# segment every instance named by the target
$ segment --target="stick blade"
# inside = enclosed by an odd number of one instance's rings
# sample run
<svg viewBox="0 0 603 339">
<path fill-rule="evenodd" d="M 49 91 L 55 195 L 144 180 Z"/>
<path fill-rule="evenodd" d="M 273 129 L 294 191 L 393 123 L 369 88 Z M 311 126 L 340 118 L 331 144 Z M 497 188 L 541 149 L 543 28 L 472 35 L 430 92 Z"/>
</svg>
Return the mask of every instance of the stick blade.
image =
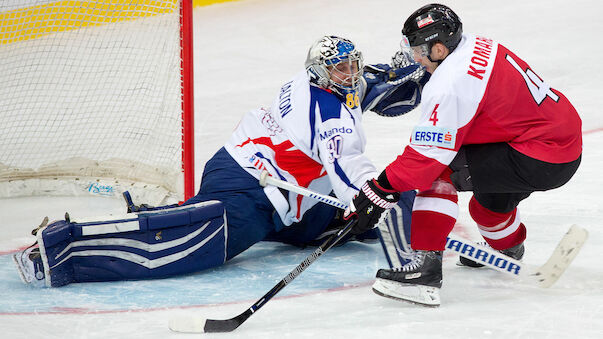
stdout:
<svg viewBox="0 0 603 339">
<path fill-rule="evenodd" d="M 547 262 L 536 270 L 533 274 L 537 282 L 540 287 L 547 288 L 551 286 L 559 279 L 577 255 L 583 245 L 588 238 L 588 234 L 587 230 L 577 225 L 573 225 L 562 239 Z"/>
<path fill-rule="evenodd" d="M 205 333 L 205 325 L 207 321 L 205 318 L 199 317 L 182 316 L 180 317 L 174 317 L 169 320 L 169 329 L 175 332 L 188 333 Z"/>
<path fill-rule="evenodd" d="M 247 311 L 231 319 L 219 320 L 207 319 L 200 317 L 181 316 L 170 319 L 169 325 L 171 331 L 184 333 L 221 333 L 234 331 L 237 328 L 247 319 L 252 312 L 251 311 Z"/>
<path fill-rule="evenodd" d="M 217 320 L 207 319 L 204 329 L 205 333 L 220 333 L 229 332 L 233 331 L 241 325 L 242 321 L 236 317 L 232 319 L 222 320 Z"/>
</svg>

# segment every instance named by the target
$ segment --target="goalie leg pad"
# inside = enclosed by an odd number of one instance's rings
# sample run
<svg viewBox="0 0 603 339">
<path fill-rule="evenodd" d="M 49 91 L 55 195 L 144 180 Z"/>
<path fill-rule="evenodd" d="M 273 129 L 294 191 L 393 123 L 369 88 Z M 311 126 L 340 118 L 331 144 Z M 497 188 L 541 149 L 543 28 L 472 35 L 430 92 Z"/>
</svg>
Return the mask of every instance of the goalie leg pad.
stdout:
<svg viewBox="0 0 603 339">
<path fill-rule="evenodd" d="M 410 261 L 413 251 L 410 244 L 411 224 L 411 220 L 412 210 L 416 194 L 415 191 L 402 192 L 400 199 L 397 203 L 389 212 L 389 214 L 378 223 L 380 241 L 390 268 L 401 267 Z"/>
<path fill-rule="evenodd" d="M 137 215 L 129 214 L 122 217 L 98 218 L 94 221 L 82 220 L 64 220 L 55 222 L 37 233 L 38 241 L 44 267 L 47 286 L 57 287 L 76 282 L 128 280 L 165 277 L 197 271 L 220 265 L 226 260 L 227 223 L 223 205 L 218 201 L 207 201 L 201 203 L 156 211 L 141 213 Z"/>
</svg>

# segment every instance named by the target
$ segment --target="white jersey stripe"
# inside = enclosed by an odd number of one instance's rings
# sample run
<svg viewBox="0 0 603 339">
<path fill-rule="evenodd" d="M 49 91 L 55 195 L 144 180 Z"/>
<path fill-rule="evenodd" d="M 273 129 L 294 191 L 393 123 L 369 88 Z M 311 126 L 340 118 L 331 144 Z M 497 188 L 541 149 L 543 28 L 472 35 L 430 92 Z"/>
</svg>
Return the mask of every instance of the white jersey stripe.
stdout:
<svg viewBox="0 0 603 339">
<path fill-rule="evenodd" d="M 450 216 L 456 220 L 458 217 L 459 211 L 458 204 L 454 202 L 447 199 L 440 198 L 434 197 L 428 197 L 416 196 L 413 207 L 413 211 L 429 211 L 438 213 Z"/>
<path fill-rule="evenodd" d="M 430 146 L 414 145 L 410 144 L 409 147 L 410 147 L 420 154 L 428 158 L 434 159 L 441 163 L 446 165 L 450 164 L 457 154 L 457 152 L 453 150 L 447 149 L 442 148 L 434 146 Z"/>
<path fill-rule="evenodd" d="M 519 210 L 517 210 L 517 213 L 513 222 L 513 223 L 503 230 L 490 232 L 482 228 L 483 226 L 478 225 L 479 232 L 481 233 L 483 237 L 488 239 L 497 240 L 502 239 L 512 234 L 517 231 L 521 223 L 519 215 Z"/>
</svg>

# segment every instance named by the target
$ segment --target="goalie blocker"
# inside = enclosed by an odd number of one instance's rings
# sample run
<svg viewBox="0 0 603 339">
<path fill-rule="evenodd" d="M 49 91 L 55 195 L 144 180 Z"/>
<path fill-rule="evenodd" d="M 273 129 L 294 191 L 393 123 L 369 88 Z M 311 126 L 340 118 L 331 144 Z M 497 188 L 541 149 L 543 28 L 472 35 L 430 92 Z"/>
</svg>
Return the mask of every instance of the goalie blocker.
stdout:
<svg viewBox="0 0 603 339">
<path fill-rule="evenodd" d="M 57 221 L 39 230 L 36 234 L 40 253 L 38 260 L 42 261 L 46 287 L 57 287 L 76 282 L 87 282 L 159 278 L 198 271 L 223 264 L 226 259 L 227 222 L 223 205 L 220 201 L 207 201 L 196 204 L 126 215 L 122 217 L 98 218 L 94 221 L 82 220 L 73 221 L 68 219 Z"/>
</svg>

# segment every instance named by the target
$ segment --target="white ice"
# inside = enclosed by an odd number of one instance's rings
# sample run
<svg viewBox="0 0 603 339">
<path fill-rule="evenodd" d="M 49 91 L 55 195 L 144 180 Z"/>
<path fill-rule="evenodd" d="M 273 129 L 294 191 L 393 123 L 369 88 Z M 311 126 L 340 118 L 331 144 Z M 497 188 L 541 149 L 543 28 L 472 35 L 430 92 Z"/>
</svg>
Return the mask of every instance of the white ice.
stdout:
<svg viewBox="0 0 603 339">
<path fill-rule="evenodd" d="M 370 291 L 370 282 L 353 284 L 332 290 L 318 289 L 311 293 L 285 294 L 286 290 L 307 283 L 301 278 L 306 274 L 316 280 L 332 278 L 307 271 L 282 292 L 284 297 L 276 297 L 232 334 L 201 334 L 213 338 L 357 338 L 380 337 L 418 338 L 603 338 L 603 267 L 601 257 L 603 204 L 601 200 L 603 156 L 603 123 L 600 118 L 602 85 L 601 2 L 591 0 L 446 1 L 462 18 L 465 31 L 486 35 L 501 42 L 525 59 L 546 82 L 566 95 L 579 111 L 583 120 L 584 155 L 581 167 L 570 183 L 557 190 L 534 194 L 520 205 L 522 219 L 528 228 L 525 262 L 538 265 L 543 263 L 571 224 L 579 224 L 590 231 L 590 238 L 567 272 L 551 289 L 539 289 L 497 272 L 456 267 L 453 255 L 445 260 L 441 308 L 425 308 L 379 297 Z M 402 22 L 426 1 L 362 0 L 246 0 L 195 9 L 195 41 L 196 169 L 198 183 L 204 163 L 225 141 L 243 113 L 250 109 L 270 104 L 281 83 L 301 69 L 309 45 L 323 34 L 336 34 L 350 38 L 363 50 L 366 63 L 387 62 L 399 44 Z M 192 314 L 212 318 L 230 318 L 242 312 L 281 278 L 281 274 L 265 274 L 271 265 L 269 261 L 256 267 L 255 279 L 266 278 L 265 289 L 246 290 L 247 283 L 223 281 L 224 289 L 216 288 L 215 294 L 236 290 L 245 296 L 233 302 L 185 307 L 167 303 L 166 308 L 128 309 L 128 289 L 113 289 L 111 283 L 101 284 L 109 298 L 123 299 L 110 311 L 88 312 L 95 309 L 93 302 L 83 311 L 65 309 L 58 313 L 0 312 L 0 338 L 191 338 L 195 336 L 172 333 L 167 329 L 167 319 L 178 314 Z M 45 215 L 57 219 L 67 210 L 73 215 L 95 215 L 124 210 L 121 201 L 93 198 L 56 198 L 37 197 L 0 200 L 0 259 L 34 241 L 29 232 Z M 393 120 L 367 113 L 365 117 L 369 155 L 381 169 L 392 161 L 408 140 L 411 127 L 417 118 L 416 112 Z M 195 286 L 185 286 L 187 279 L 175 279 L 168 290 L 152 288 L 153 284 L 146 284 L 143 292 L 149 300 L 182 290 L 194 290 Z M 458 229 L 475 239 L 480 239 L 465 207 L 469 196 L 462 194 Z M 20 302 L 33 305 L 66 292 L 55 289 L 36 292 Z M 0 298 L 5 299 L 24 290 L 4 282 L 0 286 Z M 318 268 L 330 262 L 328 253 L 313 264 Z M 377 259 L 369 258 L 357 265 L 373 265 Z M 74 295 L 81 302 L 86 303 L 89 294 Z M 335 268 L 331 276 L 346 275 Z M 296 265 L 294 260 L 283 275 Z M 5 272 L 13 267 L 0 267 Z"/>
</svg>

